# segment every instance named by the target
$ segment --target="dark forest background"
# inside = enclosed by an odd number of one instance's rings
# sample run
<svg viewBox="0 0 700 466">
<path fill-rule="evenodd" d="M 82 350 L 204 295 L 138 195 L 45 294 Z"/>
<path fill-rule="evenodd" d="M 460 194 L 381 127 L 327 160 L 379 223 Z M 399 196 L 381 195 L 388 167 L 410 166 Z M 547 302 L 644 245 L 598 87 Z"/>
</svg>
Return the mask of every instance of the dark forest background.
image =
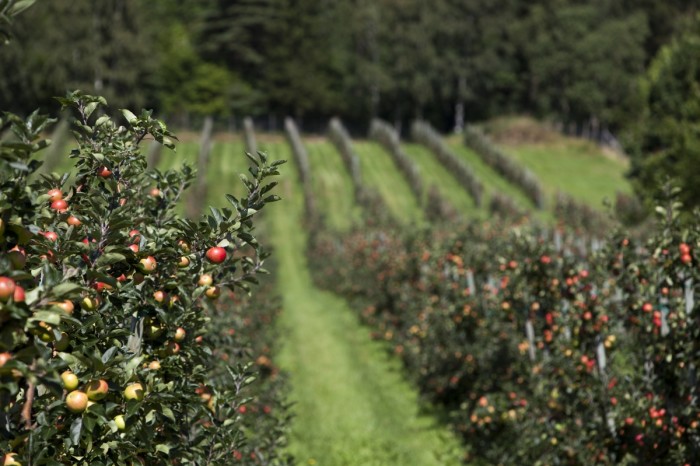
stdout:
<svg viewBox="0 0 700 466">
<path fill-rule="evenodd" d="M 554 123 L 557 127 L 615 135 L 633 158 L 632 176 L 641 184 L 660 183 L 660 173 L 685 174 L 700 162 L 700 35 L 697 0 L 131 0 L 41 0 L 17 18 L 13 27 L 16 40 L 0 50 L 0 108 L 25 114 L 36 108 L 54 112 L 58 106 L 52 98 L 74 88 L 106 96 L 113 107 L 150 108 L 176 127 L 194 127 L 207 114 L 232 124 L 250 114 L 266 129 L 279 128 L 282 117 L 291 114 L 305 131 L 323 131 L 330 116 L 340 115 L 355 134 L 363 134 L 371 117 L 379 116 L 393 122 L 399 129 L 415 118 L 424 118 L 444 132 L 459 129 L 465 123 L 504 115 L 525 114 Z M 700 198 L 700 183 L 688 182 L 688 187 Z"/>
</svg>

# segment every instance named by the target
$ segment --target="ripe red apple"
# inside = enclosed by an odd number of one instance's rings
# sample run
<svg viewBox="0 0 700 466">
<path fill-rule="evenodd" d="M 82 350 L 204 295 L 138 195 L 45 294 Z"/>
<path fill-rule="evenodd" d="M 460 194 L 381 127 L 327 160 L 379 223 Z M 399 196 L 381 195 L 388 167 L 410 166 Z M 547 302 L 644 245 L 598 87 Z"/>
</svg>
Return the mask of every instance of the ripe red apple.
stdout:
<svg viewBox="0 0 700 466">
<path fill-rule="evenodd" d="M 139 401 L 143 400 L 144 394 L 144 389 L 141 383 L 136 382 L 128 385 L 124 390 L 124 396 L 126 400 L 134 400 Z"/>
<path fill-rule="evenodd" d="M 686 243 L 681 243 L 679 246 L 679 251 L 681 255 L 685 255 L 690 253 L 690 246 Z"/>
<path fill-rule="evenodd" d="M 175 342 L 171 341 L 166 344 L 166 353 L 170 355 L 175 355 L 179 353 L 181 348 L 179 344 Z"/>
<path fill-rule="evenodd" d="M 98 281 L 93 286 L 94 289 L 99 293 L 103 291 L 109 291 L 113 290 L 113 287 L 109 284 L 104 282 Z"/>
<path fill-rule="evenodd" d="M 14 293 L 16 288 L 16 284 L 14 280 L 8 277 L 0 277 L 0 302 L 7 302 L 10 298 L 14 296 Z"/>
<path fill-rule="evenodd" d="M 178 263 L 178 267 L 181 268 L 185 268 L 189 266 L 190 262 L 189 258 L 185 257 L 187 256 L 182 256 L 179 261 Z"/>
<path fill-rule="evenodd" d="M 68 300 L 58 302 L 54 301 L 55 302 L 49 302 L 49 304 L 56 306 L 60 308 L 66 313 L 69 315 L 72 315 L 75 307 L 72 301 Z"/>
<path fill-rule="evenodd" d="M 162 193 L 158 188 L 155 187 L 151 189 L 150 194 L 153 197 L 160 197 Z"/>
<path fill-rule="evenodd" d="M 685 264 L 690 264 L 692 261 L 692 256 L 689 254 L 682 254 L 680 258 L 681 262 Z"/>
<path fill-rule="evenodd" d="M 77 376 L 70 370 L 65 370 L 60 376 L 63 383 L 64 388 L 68 391 L 72 391 L 76 389 L 79 385 L 79 380 Z"/>
<path fill-rule="evenodd" d="M 66 201 L 62 199 L 58 199 L 60 200 L 53 201 L 50 206 L 51 208 L 52 209 L 62 213 L 68 210 L 68 205 Z"/>
<path fill-rule="evenodd" d="M 174 339 L 176 342 L 181 342 L 185 340 L 186 336 L 186 331 L 183 327 L 178 327 L 176 330 L 175 334 Z"/>
<path fill-rule="evenodd" d="M 144 258 L 139 261 L 139 267 L 142 272 L 146 274 L 150 274 L 156 270 L 157 263 L 155 258 L 153 256 L 149 256 Z"/>
<path fill-rule="evenodd" d="M 156 302 L 161 303 L 165 301 L 166 297 L 166 293 L 160 290 L 154 292 L 153 296 L 156 301 Z"/>
<path fill-rule="evenodd" d="M 161 364 L 160 363 L 158 360 L 153 360 L 155 361 L 151 361 L 148 365 L 148 368 L 151 370 L 158 370 L 161 368 Z"/>
<path fill-rule="evenodd" d="M 195 338 L 195 342 L 199 345 L 203 343 L 203 336 L 200 335 Z"/>
<path fill-rule="evenodd" d="M 13 296 L 13 300 L 18 303 L 20 302 L 24 302 L 26 297 L 24 288 L 16 284 L 15 289 Z"/>
<path fill-rule="evenodd" d="M 78 390 L 74 390 L 69 393 L 66 397 L 65 403 L 69 411 L 73 413 L 82 413 L 88 406 L 88 398 L 87 394 L 82 391 Z"/>
<path fill-rule="evenodd" d="M 0 353 L 0 367 L 2 367 L 8 362 L 12 359 L 12 354 L 8 352 L 2 352 L 4 353 Z"/>
<path fill-rule="evenodd" d="M 221 292 L 220 288 L 216 286 L 212 287 L 210 287 L 205 291 L 205 295 L 210 299 L 214 300 L 218 298 L 220 296 Z"/>
<path fill-rule="evenodd" d="M 221 247 L 211 247 L 206 253 L 207 259 L 213 263 L 218 264 L 223 262 L 226 258 L 227 254 L 225 249 Z"/>
<path fill-rule="evenodd" d="M 139 245 L 134 243 L 135 244 L 131 244 L 127 247 L 134 253 L 138 253 L 140 248 L 139 249 Z"/>
<path fill-rule="evenodd" d="M 207 274 L 204 274 L 199 277 L 198 284 L 200 286 L 211 286 L 213 283 L 213 279 L 211 275 Z"/>
<path fill-rule="evenodd" d="M 83 223 L 75 216 L 72 215 L 68 217 L 67 222 L 69 225 L 74 226 L 79 226 Z"/>
<path fill-rule="evenodd" d="M 642 310 L 647 313 L 652 311 L 653 309 L 653 307 L 651 303 L 644 303 L 642 307 Z"/>
<path fill-rule="evenodd" d="M 108 394 L 109 388 L 107 381 L 103 379 L 93 380 L 88 383 L 85 388 L 85 392 L 90 400 L 97 401 L 101 400 Z"/>
<path fill-rule="evenodd" d="M 63 194 L 61 190 L 56 188 L 49 190 L 47 193 L 51 202 L 63 199 Z"/>
<path fill-rule="evenodd" d="M 58 236 L 55 232 L 51 231 L 48 231 L 41 234 L 50 241 L 52 241 L 54 242 L 58 240 Z"/>
<path fill-rule="evenodd" d="M 132 241 L 136 242 L 140 241 L 140 233 L 138 230 L 134 229 L 132 229 L 128 234 Z"/>
<path fill-rule="evenodd" d="M 110 170 L 105 166 L 101 167 L 97 170 L 98 177 L 99 176 L 105 178 L 109 177 L 112 173 L 112 171 Z"/>
</svg>

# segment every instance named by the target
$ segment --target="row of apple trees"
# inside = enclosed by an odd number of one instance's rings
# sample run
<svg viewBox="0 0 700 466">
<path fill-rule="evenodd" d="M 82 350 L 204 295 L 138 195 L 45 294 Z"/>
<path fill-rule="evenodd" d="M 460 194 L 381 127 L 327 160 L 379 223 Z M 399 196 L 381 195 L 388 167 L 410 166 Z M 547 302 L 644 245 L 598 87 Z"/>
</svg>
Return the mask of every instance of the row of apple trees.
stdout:
<svg viewBox="0 0 700 466">
<path fill-rule="evenodd" d="M 693 294 L 700 277 L 696 256 L 700 243 L 700 227 L 682 227 L 679 221 L 679 206 L 670 201 L 668 207 L 658 209 L 661 219 L 647 241 L 635 240 L 618 231 L 590 247 L 562 230 L 556 236 L 529 226 L 509 227 L 502 223 L 441 227 L 407 233 L 375 226 L 344 234 L 325 231 L 309 247 L 310 266 L 318 283 L 349 298 L 376 338 L 387 341 L 392 351 L 400 356 L 425 398 L 444 407 L 454 428 L 462 434 L 472 464 L 588 465 L 593 464 L 677 465 L 700 464 L 700 422 L 698 370 L 700 366 L 700 313 Z"/>
<path fill-rule="evenodd" d="M 0 146 L 0 449 L 5 465 L 250 464 L 284 464 L 281 451 L 288 414 L 280 388 L 282 380 L 270 357 L 272 337 L 268 329 L 278 309 L 266 287 L 253 301 L 245 295 L 250 283 L 256 283 L 267 254 L 253 235 L 253 216 L 277 197 L 269 193 L 281 162 L 269 162 L 263 154 L 252 158 L 246 198 L 228 197 L 229 208 L 211 208 L 210 214 L 198 221 L 183 219 L 174 208 L 196 175 L 187 167 L 168 171 L 148 170 L 139 143 L 153 139 L 172 148 L 171 133 L 147 112 L 137 115 L 125 110 L 111 117 L 104 99 L 73 92 L 60 102 L 75 115 L 74 131 L 78 146 L 69 154 L 74 163 L 73 177 L 36 174 L 41 159 L 35 155 L 48 144 L 40 136 L 52 120 L 34 113 L 26 119 L 7 114 L 0 119 L 0 129 L 5 135 Z"/>
</svg>

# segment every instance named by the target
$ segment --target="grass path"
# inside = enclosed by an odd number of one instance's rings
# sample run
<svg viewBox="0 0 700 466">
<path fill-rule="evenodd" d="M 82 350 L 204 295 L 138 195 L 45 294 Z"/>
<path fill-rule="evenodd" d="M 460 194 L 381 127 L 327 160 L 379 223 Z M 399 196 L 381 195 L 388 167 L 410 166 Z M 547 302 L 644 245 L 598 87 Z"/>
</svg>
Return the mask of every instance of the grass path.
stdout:
<svg viewBox="0 0 700 466">
<path fill-rule="evenodd" d="M 339 153 L 333 145 L 326 140 L 307 140 L 303 141 L 307 149 L 314 187 L 314 192 L 323 194 L 317 197 L 321 210 L 325 215 L 331 228 L 340 230 L 346 230 L 361 219 L 361 208 L 355 204 L 352 181 Z"/>
<path fill-rule="evenodd" d="M 299 221 L 301 210 L 299 186 L 289 181 L 294 178 L 293 167 L 286 165 L 280 193 L 284 199 L 269 216 L 271 237 L 275 244 L 275 256 L 279 266 L 277 277 L 284 308 L 280 323 L 285 337 L 278 360 L 282 368 L 289 373 L 292 390 L 291 398 L 296 404 L 289 449 L 301 465 L 336 466 L 431 466 L 459 464 L 460 448 L 457 439 L 432 416 L 420 413 L 417 393 L 403 377 L 399 361 L 387 354 L 383 345 L 370 339 L 368 329 L 361 326 L 343 299 L 314 287 L 304 258 L 305 236 Z M 286 158 L 286 154 L 272 154 L 277 158 Z"/>
<path fill-rule="evenodd" d="M 441 196 L 447 200 L 464 217 L 483 216 L 483 211 L 476 207 L 474 201 L 467 191 L 451 173 L 437 159 L 430 150 L 418 144 L 404 142 L 402 145 L 407 155 L 417 164 L 427 192 L 433 185 L 437 188 Z"/>
<path fill-rule="evenodd" d="M 364 182 L 376 189 L 382 197 L 396 219 L 405 224 L 423 222 L 423 213 L 419 201 L 410 189 L 408 183 L 394 164 L 389 154 L 376 142 L 364 141 L 354 141 L 354 148 L 359 158 Z"/>
</svg>

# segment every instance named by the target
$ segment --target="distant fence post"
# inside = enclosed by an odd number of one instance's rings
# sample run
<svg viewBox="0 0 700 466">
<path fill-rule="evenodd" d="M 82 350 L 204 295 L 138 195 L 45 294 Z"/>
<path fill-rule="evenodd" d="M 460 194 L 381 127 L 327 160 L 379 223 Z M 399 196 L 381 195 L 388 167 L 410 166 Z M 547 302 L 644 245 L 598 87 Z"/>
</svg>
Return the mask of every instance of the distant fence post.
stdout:
<svg viewBox="0 0 700 466">
<path fill-rule="evenodd" d="M 206 201 L 207 191 L 207 171 L 212 144 L 213 120 L 212 116 L 207 116 L 204 121 L 201 137 L 200 147 L 197 164 L 197 176 L 195 188 L 188 204 L 188 217 L 192 218 L 196 218 L 200 216 Z"/>
</svg>

